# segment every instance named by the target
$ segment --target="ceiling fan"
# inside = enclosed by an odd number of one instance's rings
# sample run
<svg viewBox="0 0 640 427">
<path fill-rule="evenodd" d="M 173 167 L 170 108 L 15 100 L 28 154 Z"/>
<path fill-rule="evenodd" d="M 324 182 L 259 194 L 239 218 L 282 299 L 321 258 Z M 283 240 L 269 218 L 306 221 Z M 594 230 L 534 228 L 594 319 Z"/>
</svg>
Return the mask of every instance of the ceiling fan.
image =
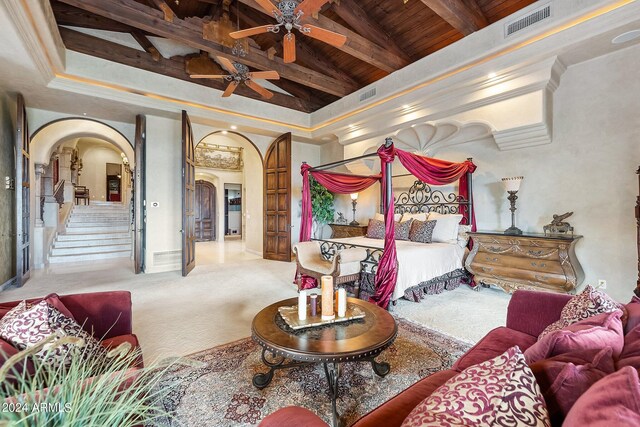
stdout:
<svg viewBox="0 0 640 427">
<path fill-rule="evenodd" d="M 193 74 L 189 76 L 196 79 L 203 78 L 211 79 L 220 78 L 230 82 L 223 94 L 222 97 L 229 97 L 242 82 L 251 89 L 260 94 L 263 98 L 268 99 L 273 98 L 273 93 L 254 81 L 254 79 L 278 80 L 280 77 L 277 71 L 268 71 L 250 72 L 249 68 L 245 65 L 237 62 L 233 62 L 226 58 L 218 56 L 216 58 L 223 68 L 231 74 L 225 75 Z"/>
<path fill-rule="evenodd" d="M 340 47 L 345 44 L 347 37 L 341 34 L 312 25 L 304 23 L 304 19 L 318 12 L 324 4 L 330 0 L 280 0 L 276 7 L 270 0 L 255 0 L 268 14 L 273 14 L 278 23 L 274 25 L 265 25 L 238 31 L 230 33 L 230 36 L 236 39 L 268 32 L 278 33 L 282 26 L 287 32 L 284 37 L 283 47 L 284 53 L 284 63 L 290 63 L 296 60 L 295 35 L 291 30 L 296 29 L 303 34 L 329 44 L 336 47 Z"/>
</svg>

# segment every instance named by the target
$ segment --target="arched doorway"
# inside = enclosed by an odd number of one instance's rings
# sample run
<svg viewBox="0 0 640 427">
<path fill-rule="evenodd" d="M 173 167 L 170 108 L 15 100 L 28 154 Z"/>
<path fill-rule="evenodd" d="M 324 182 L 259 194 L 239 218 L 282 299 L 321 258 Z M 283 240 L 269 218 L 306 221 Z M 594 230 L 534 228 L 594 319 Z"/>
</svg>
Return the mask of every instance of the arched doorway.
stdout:
<svg viewBox="0 0 640 427">
<path fill-rule="evenodd" d="M 34 187 L 32 194 L 32 205 L 31 226 L 34 232 L 34 266 L 38 268 L 57 263 L 91 265 L 94 261 L 119 258 L 127 268 L 133 267 L 132 258 L 135 234 L 133 225 L 132 202 L 135 186 L 134 182 L 135 156 L 133 145 L 122 133 L 107 124 L 88 118 L 65 118 L 47 123 L 34 132 L 31 138 L 31 159 Z"/>
<path fill-rule="evenodd" d="M 242 251 L 261 256 L 262 250 L 263 202 L 262 198 L 263 184 L 263 162 L 261 154 L 252 141 L 240 133 L 229 131 L 216 131 L 203 137 L 196 146 L 196 179 L 208 182 L 216 188 L 216 208 L 214 212 L 216 235 L 214 240 L 221 246 L 234 240 L 242 242 Z"/>
</svg>

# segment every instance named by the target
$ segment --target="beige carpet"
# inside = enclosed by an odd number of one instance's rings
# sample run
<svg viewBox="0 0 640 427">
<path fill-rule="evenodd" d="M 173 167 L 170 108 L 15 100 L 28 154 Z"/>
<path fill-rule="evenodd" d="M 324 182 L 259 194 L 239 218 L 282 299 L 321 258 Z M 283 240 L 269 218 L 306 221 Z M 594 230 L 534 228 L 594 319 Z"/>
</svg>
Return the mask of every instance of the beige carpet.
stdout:
<svg viewBox="0 0 640 427">
<path fill-rule="evenodd" d="M 6 290 L 0 294 L 0 302 L 42 296 L 52 292 L 62 294 L 120 289 L 132 291 L 133 300 L 134 331 L 139 337 L 146 360 L 185 355 L 250 336 L 250 326 L 254 315 L 265 306 L 282 299 L 296 296 L 296 289 L 291 283 L 296 264 L 263 260 L 244 251 L 241 241 L 197 243 L 197 266 L 185 279 L 177 272 L 134 275 L 129 262 L 108 262 L 69 266 L 57 266 L 53 269 L 34 271 L 32 277 L 22 288 Z M 504 324 L 509 296 L 501 291 L 486 289 L 476 292 L 463 285 L 456 290 L 429 297 L 420 303 L 401 301 L 391 310 L 397 315 L 466 341 L 476 341 L 491 329 Z"/>
</svg>

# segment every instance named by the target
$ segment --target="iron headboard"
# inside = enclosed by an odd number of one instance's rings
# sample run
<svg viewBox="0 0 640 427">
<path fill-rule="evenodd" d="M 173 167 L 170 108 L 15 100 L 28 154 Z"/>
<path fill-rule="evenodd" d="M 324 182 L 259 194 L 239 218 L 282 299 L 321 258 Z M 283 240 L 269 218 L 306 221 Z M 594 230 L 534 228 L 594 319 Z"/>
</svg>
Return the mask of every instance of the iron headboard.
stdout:
<svg viewBox="0 0 640 427">
<path fill-rule="evenodd" d="M 461 223 L 467 224 L 467 218 L 472 215 L 465 215 L 471 211 L 471 201 L 461 196 L 455 192 L 444 192 L 441 190 L 434 190 L 427 184 L 417 179 L 408 190 L 402 192 L 395 196 L 394 201 L 395 208 L 394 213 L 399 214 L 408 213 L 437 212 L 441 214 L 463 214 L 464 217 Z"/>
</svg>

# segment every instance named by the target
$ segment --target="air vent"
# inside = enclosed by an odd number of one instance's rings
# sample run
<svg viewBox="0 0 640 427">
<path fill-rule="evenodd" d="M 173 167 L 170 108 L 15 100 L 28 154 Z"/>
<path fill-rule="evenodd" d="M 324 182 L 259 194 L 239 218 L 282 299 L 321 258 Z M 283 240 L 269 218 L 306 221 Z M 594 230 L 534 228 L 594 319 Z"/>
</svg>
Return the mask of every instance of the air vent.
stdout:
<svg viewBox="0 0 640 427">
<path fill-rule="evenodd" d="M 546 4 L 532 11 L 526 15 L 516 20 L 509 23 L 505 24 L 505 37 L 511 35 L 547 18 L 551 17 L 551 4 Z"/>
<path fill-rule="evenodd" d="M 361 93 L 359 98 L 360 102 L 362 102 L 375 96 L 376 94 L 376 89 L 375 87 L 371 89 L 370 89 L 365 92 Z"/>
</svg>

